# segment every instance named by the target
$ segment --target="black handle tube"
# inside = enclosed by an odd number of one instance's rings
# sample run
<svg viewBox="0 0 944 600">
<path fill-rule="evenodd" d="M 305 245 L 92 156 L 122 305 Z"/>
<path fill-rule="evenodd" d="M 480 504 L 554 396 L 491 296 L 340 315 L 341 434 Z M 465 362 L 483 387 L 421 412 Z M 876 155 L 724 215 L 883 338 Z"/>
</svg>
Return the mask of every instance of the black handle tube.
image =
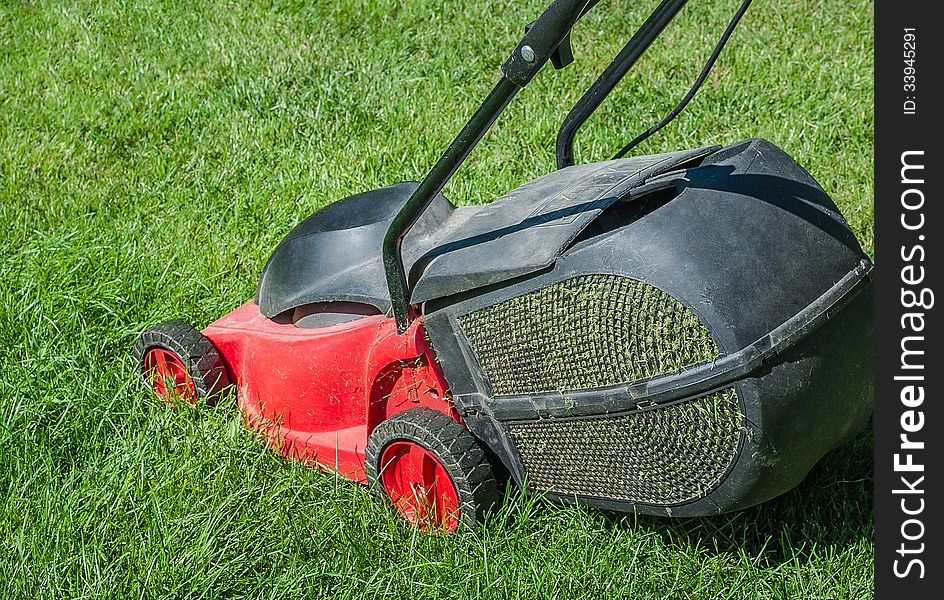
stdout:
<svg viewBox="0 0 944 600">
<path fill-rule="evenodd" d="M 627 73 L 687 2 L 689 0 L 663 0 L 594 83 L 584 94 L 568 114 L 561 127 L 556 142 L 556 151 L 558 168 L 564 168 L 574 164 L 573 143 L 577 131 Z"/>
<path fill-rule="evenodd" d="M 400 333 L 408 329 L 411 319 L 411 310 L 409 286 L 401 254 L 401 245 L 403 238 L 441 190 L 508 104 L 520 88 L 503 76 L 448 148 L 395 216 L 386 232 L 382 247 L 383 262 L 394 316 Z"/>
<path fill-rule="evenodd" d="M 402 240 L 435 197 L 440 192 L 518 91 L 527 85 L 566 38 L 577 21 L 600 0 L 555 0 L 531 26 L 502 67 L 503 76 L 458 135 L 394 217 L 384 237 L 382 248 L 383 261 L 393 313 L 400 333 L 407 329 L 412 319 L 409 284 L 401 253 Z"/>
<path fill-rule="evenodd" d="M 394 316 L 400 333 L 408 328 L 412 319 L 409 284 L 401 253 L 402 240 L 518 91 L 529 83 L 567 36 L 577 20 L 600 0 L 555 0 L 534 23 L 502 67 L 503 76 L 465 126 L 395 216 L 384 237 L 382 248 L 383 263 Z"/>
</svg>

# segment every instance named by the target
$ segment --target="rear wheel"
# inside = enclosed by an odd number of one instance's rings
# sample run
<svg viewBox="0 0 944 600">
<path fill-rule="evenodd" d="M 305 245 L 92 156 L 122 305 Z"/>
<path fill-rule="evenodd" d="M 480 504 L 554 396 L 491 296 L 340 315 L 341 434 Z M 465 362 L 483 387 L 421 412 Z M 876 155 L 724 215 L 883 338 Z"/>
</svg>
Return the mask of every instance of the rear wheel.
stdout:
<svg viewBox="0 0 944 600">
<path fill-rule="evenodd" d="M 136 341 L 133 348 L 134 358 L 146 381 L 159 398 L 174 404 L 181 401 L 193 404 L 199 401 L 211 401 L 216 393 L 230 384 L 222 358 L 210 340 L 192 326 L 182 321 L 168 321 L 154 326 L 141 334 Z"/>
<path fill-rule="evenodd" d="M 405 520 L 422 530 L 452 532 L 461 527 L 472 527 L 498 499 L 496 480 L 485 453 L 471 434 L 448 416 L 435 410 L 419 408 L 397 414 L 378 425 L 371 434 L 367 444 L 365 465 L 369 482 L 375 494 L 392 505 Z"/>
</svg>

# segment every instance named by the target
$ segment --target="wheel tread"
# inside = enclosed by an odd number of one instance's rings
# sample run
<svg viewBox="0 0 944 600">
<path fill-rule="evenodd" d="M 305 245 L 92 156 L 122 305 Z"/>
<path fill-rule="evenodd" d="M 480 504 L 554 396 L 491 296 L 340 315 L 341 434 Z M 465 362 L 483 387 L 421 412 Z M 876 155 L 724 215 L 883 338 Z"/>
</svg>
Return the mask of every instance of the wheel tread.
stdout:
<svg viewBox="0 0 944 600">
<path fill-rule="evenodd" d="M 416 408 L 398 413 L 377 426 L 369 437 L 366 450 L 365 464 L 368 480 L 375 495 L 385 502 L 390 502 L 379 480 L 381 454 L 386 447 L 395 440 L 407 440 L 416 442 L 435 454 L 449 474 L 456 488 L 460 504 L 460 524 L 465 527 L 472 527 L 497 502 L 498 494 L 496 479 L 484 451 L 471 433 L 446 414 L 428 408 Z"/>
<path fill-rule="evenodd" d="M 231 384 L 222 358 L 218 350 L 209 339 L 191 325 L 178 319 L 159 323 L 141 333 L 134 343 L 133 350 L 134 361 L 144 376 L 144 358 L 148 351 L 154 348 L 163 348 L 174 352 L 182 359 L 194 383 L 198 401 L 212 401 L 216 395 Z"/>
</svg>

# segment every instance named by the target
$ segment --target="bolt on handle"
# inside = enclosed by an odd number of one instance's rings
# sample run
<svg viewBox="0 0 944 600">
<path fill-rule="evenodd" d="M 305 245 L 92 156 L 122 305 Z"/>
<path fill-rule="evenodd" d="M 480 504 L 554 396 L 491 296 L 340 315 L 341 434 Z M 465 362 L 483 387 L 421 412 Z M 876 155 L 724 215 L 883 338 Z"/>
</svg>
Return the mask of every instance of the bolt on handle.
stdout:
<svg viewBox="0 0 944 600">
<path fill-rule="evenodd" d="M 578 19 L 600 0 L 555 0 L 533 24 L 527 28 L 524 36 L 502 67 L 502 72 L 507 79 L 519 87 L 525 87 L 563 43 L 568 43 L 569 34 Z"/>
</svg>

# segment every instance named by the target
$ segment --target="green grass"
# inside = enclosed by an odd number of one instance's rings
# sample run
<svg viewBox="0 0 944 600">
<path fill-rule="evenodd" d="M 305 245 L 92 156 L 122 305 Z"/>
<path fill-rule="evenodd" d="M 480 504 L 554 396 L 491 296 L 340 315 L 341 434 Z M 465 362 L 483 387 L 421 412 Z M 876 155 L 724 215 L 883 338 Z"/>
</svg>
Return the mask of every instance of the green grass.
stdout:
<svg viewBox="0 0 944 600">
<path fill-rule="evenodd" d="M 797 489 L 758 508 L 718 518 L 680 521 L 612 516 L 591 509 L 558 507 L 513 493 L 488 527 L 450 537 L 418 535 L 372 504 L 364 489 L 277 457 L 241 427 L 232 399 L 213 409 L 170 411 L 137 386 L 129 354 L 136 333 L 155 321 L 179 316 L 201 327 L 249 298 L 267 254 L 293 224 L 333 199 L 393 182 L 421 177 L 497 78 L 497 67 L 544 2 L 359 0 L 296 2 L 42 2 L 0 1 L 0 500 L 0 597 L 313 597 L 529 597 L 858 598 L 872 595 L 871 438 L 868 434 L 826 458 Z M 870 2 L 756 1 L 700 95 L 679 119 L 639 149 L 643 153 L 764 136 L 792 153 L 832 194 L 868 252 L 872 249 L 872 10 Z M 483 202 L 553 168 L 552 138 L 565 112 L 643 16 L 642 2 L 603 2 L 573 36 L 578 63 L 562 72 L 546 71 L 516 100 L 446 192 L 459 203 Z M 666 112 L 686 89 L 736 2 L 694 2 L 580 135 L 578 159 L 603 158 Z"/>
</svg>

